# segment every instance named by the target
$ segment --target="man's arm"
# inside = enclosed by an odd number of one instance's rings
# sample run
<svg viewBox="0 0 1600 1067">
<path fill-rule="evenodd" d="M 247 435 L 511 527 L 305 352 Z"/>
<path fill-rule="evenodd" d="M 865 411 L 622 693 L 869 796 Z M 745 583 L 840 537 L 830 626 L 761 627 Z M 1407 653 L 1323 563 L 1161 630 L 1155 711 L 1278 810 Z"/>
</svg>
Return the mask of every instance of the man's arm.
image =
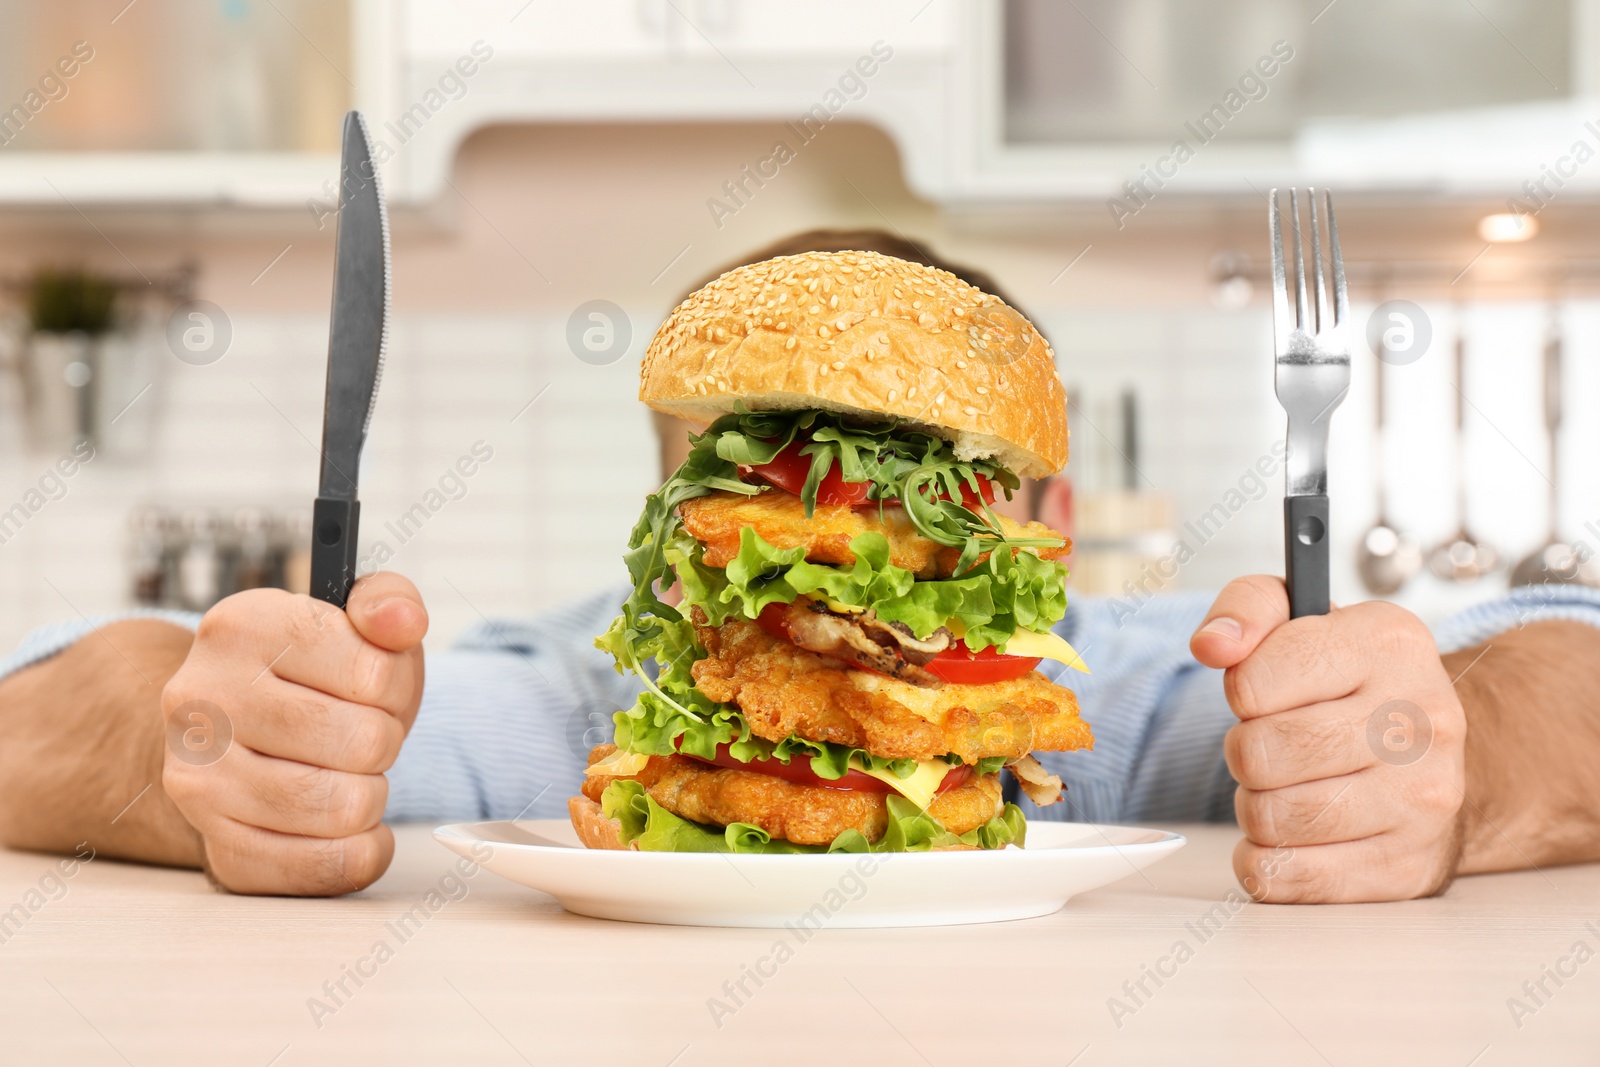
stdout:
<svg viewBox="0 0 1600 1067">
<path fill-rule="evenodd" d="M 1235 854 L 1235 868 L 1247 890 L 1262 900 L 1281 902 L 1344 902 L 1403 899 L 1440 893 L 1457 873 L 1512 869 L 1600 858 L 1600 800 L 1585 784 L 1600 756 L 1600 720 L 1593 694 L 1600 693 L 1600 630 L 1582 623 L 1548 621 L 1504 633 L 1479 646 L 1440 657 L 1431 634 L 1417 617 L 1391 604 L 1370 601 L 1291 621 L 1282 580 L 1254 576 L 1234 582 L 1219 597 L 1191 643 L 1200 662 L 1225 669 L 1225 691 L 1238 719 L 1225 744 L 1230 769 L 1239 783 L 1234 806 L 1245 837 Z"/>
<path fill-rule="evenodd" d="M 204 615 L 192 640 L 182 629 L 144 620 L 120 623 L 94 632 L 57 656 L 0 681 L 0 839 L 9 845 L 67 852 L 85 839 L 101 853 L 143 861 L 205 867 L 221 885 L 239 892 L 332 895 L 359 890 L 383 874 L 393 853 L 393 836 L 381 822 L 387 795 L 386 778 L 421 702 L 426 614 L 414 585 L 396 574 L 377 574 L 358 581 L 346 611 L 276 590 L 253 590 L 227 598 Z"/>
<path fill-rule="evenodd" d="M 1546 621 L 1504 633 L 1475 647 L 1447 654 L 1442 658 L 1466 712 L 1466 799 L 1461 812 L 1462 848 L 1456 872 L 1470 874 L 1600 860 L 1600 792 L 1596 786 L 1596 769 L 1600 767 L 1600 629 L 1573 621 Z"/>
<path fill-rule="evenodd" d="M 86 840 L 101 855 L 185 867 L 201 866 L 201 839 L 160 786 L 164 753 L 161 696 L 164 687 L 185 660 L 194 636 L 182 627 L 152 619 L 134 619 L 106 626 L 53 657 L 0 681 L 0 841 L 11 847 L 67 853 Z"/>
</svg>

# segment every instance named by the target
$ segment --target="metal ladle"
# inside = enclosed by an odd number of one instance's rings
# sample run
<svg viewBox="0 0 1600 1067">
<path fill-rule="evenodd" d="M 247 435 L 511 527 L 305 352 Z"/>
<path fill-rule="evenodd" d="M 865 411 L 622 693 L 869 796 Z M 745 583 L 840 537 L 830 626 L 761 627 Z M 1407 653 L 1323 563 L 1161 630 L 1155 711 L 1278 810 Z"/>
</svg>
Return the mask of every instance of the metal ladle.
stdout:
<svg viewBox="0 0 1600 1067">
<path fill-rule="evenodd" d="M 1420 571 L 1424 563 L 1421 548 L 1415 537 L 1396 528 L 1388 519 L 1384 448 L 1385 392 L 1384 385 L 1387 372 L 1387 346 L 1380 346 L 1375 385 L 1375 416 L 1373 444 L 1375 458 L 1374 479 L 1379 512 L 1374 524 L 1361 539 L 1357 548 L 1358 573 L 1365 588 L 1374 595 L 1385 596 L 1395 593 Z"/>
<path fill-rule="evenodd" d="M 1476 539 L 1467 527 L 1467 474 L 1465 440 L 1466 381 L 1465 376 L 1465 333 L 1462 329 L 1457 336 L 1455 350 L 1455 388 L 1457 393 L 1455 427 L 1456 441 L 1456 490 L 1459 526 L 1452 539 L 1436 547 L 1429 557 L 1430 569 L 1440 578 L 1465 584 L 1478 580 L 1497 566 L 1500 557 L 1493 547 Z"/>
<path fill-rule="evenodd" d="M 1548 506 L 1548 532 L 1545 544 L 1517 564 L 1512 573 L 1510 583 L 1512 587 L 1546 584 L 1578 584 L 1592 586 L 1600 585 L 1600 574 L 1592 561 L 1581 559 L 1573 546 L 1560 540 L 1558 532 L 1558 498 L 1559 476 L 1558 472 L 1559 432 L 1562 419 L 1561 383 L 1562 375 L 1562 341 L 1558 327 L 1553 326 L 1544 348 L 1544 419 L 1548 442 L 1549 491 Z"/>
</svg>

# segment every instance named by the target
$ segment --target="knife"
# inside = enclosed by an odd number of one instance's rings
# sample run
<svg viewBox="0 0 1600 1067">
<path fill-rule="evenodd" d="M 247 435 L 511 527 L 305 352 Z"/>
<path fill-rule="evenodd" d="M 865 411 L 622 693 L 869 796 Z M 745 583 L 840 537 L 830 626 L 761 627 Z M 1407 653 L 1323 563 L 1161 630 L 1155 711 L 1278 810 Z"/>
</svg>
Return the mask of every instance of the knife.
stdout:
<svg viewBox="0 0 1600 1067">
<path fill-rule="evenodd" d="M 359 507 L 357 484 L 359 463 L 383 367 L 391 296 L 388 218 L 366 126 L 362 113 L 351 110 L 343 123 L 339 203 L 319 488 L 313 511 L 310 595 L 344 609 L 356 578 Z"/>
</svg>

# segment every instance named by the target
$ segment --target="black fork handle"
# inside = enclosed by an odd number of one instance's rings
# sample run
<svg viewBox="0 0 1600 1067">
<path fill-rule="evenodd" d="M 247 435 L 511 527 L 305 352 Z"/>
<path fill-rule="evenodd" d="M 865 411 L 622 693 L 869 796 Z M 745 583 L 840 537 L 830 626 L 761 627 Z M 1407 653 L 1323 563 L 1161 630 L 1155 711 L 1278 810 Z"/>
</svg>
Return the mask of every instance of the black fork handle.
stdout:
<svg viewBox="0 0 1600 1067">
<path fill-rule="evenodd" d="M 315 499 L 312 529 L 310 596 L 345 609 L 356 577 L 358 524 L 360 507 L 359 501 L 320 496 Z"/>
<path fill-rule="evenodd" d="M 1287 496 L 1284 501 L 1286 576 L 1291 618 L 1329 614 L 1329 497 L 1325 494 L 1306 496 Z"/>
</svg>

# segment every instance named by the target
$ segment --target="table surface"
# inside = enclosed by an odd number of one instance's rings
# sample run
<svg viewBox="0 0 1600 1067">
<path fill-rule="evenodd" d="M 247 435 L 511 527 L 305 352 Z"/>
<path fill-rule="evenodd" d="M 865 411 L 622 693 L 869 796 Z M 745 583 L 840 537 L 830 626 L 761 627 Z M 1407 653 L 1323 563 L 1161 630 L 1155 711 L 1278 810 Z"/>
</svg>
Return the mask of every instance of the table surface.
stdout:
<svg viewBox="0 0 1600 1067">
<path fill-rule="evenodd" d="M 422 826 L 400 826 L 394 867 L 368 892 L 335 901 L 234 897 L 212 889 L 200 874 L 93 860 L 63 878 L 53 857 L 0 850 L 0 937 L 0 1063 L 143 1064 L 619 1064 L 684 1067 L 709 1063 L 1011 1064 L 1202 1063 L 1490 1065 L 1600 1063 L 1600 873 L 1590 866 L 1464 879 L 1441 899 L 1384 905 L 1294 907 L 1242 904 L 1206 931 L 1196 920 L 1237 891 L 1229 863 L 1235 829 L 1176 826 L 1191 842 L 1173 857 L 1037 920 L 933 929 L 820 931 L 732 1015 L 714 1018 L 707 1001 L 774 945 L 774 931 L 643 926 L 571 916 L 549 898 L 482 871 L 403 942 L 389 924 L 435 889 L 456 861 Z M 362 959 L 369 976 L 358 987 L 347 974 Z M 324 988 L 342 979 L 349 996 Z"/>
</svg>

